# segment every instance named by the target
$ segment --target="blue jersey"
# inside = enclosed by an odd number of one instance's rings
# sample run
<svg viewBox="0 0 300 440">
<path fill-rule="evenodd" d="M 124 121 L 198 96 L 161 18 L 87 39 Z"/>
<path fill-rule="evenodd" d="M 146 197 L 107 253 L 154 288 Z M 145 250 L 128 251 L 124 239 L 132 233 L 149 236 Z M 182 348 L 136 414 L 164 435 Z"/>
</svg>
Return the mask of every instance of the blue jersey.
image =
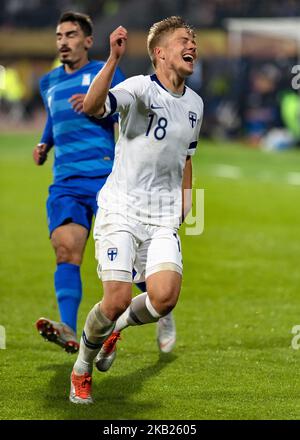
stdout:
<svg viewBox="0 0 300 440">
<path fill-rule="evenodd" d="M 64 66 L 60 66 L 42 77 L 40 84 L 41 94 L 48 113 L 48 117 L 41 142 L 46 143 L 50 146 L 55 145 L 53 172 L 55 183 L 68 178 L 86 177 L 91 178 L 108 176 L 111 172 L 114 158 L 114 122 L 117 120 L 111 117 L 102 120 L 91 117 L 83 113 L 79 114 L 74 111 L 69 100 L 73 94 L 87 93 L 90 84 L 105 63 L 100 61 L 90 61 L 79 70 L 71 74 L 65 72 Z M 112 87 L 125 79 L 121 71 L 117 69 L 112 84 Z"/>
</svg>

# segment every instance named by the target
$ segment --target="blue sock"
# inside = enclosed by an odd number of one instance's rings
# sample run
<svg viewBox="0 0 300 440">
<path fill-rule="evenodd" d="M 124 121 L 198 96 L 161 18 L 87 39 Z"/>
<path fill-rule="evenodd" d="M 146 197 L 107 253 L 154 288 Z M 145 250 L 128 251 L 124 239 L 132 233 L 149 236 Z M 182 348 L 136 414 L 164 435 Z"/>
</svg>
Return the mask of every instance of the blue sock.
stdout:
<svg viewBox="0 0 300 440">
<path fill-rule="evenodd" d="M 80 274 L 80 266 L 68 263 L 59 263 L 54 277 L 55 283 L 55 288 L 59 309 L 61 321 L 68 325 L 76 332 L 77 328 L 77 315 L 82 295 L 82 286 Z"/>
</svg>

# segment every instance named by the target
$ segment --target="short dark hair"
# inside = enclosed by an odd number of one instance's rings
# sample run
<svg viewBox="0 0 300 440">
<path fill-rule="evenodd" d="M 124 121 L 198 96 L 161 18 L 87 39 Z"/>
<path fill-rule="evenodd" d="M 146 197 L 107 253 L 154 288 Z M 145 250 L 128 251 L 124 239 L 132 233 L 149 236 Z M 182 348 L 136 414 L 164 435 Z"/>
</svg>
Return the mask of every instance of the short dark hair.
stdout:
<svg viewBox="0 0 300 440">
<path fill-rule="evenodd" d="M 59 24 L 66 22 L 77 22 L 85 35 L 86 36 L 91 36 L 93 33 L 93 24 L 91 19 L 87 14 L 70 11 L 68 11 L 63 13 L 60 17 L 58 21 L 58 25 Z"/>
</svg>

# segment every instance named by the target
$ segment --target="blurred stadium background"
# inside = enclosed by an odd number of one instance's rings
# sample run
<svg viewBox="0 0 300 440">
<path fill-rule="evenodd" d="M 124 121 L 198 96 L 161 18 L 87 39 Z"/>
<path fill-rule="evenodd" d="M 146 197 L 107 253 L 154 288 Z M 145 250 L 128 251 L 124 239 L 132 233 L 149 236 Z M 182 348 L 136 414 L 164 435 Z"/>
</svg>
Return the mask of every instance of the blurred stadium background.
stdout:
<svg viewBox="0 0 300 440">
<path fill-rule="evenodd" d="M 7 350 L 0 350 L 0 419 L 264 419 L 299 418 L 300 406 L 299 354 L 291 346 L 293 325 L 300 324 L 299 287 L 299 201 L 300 167 L 298 147 L 300 135 L 298 90 L 292 88 L 292 67 L 300 62 L 300 2 L 296 0 L 18 0 L 0 0 L 0 179 L 1 193 L 0 216 L 1 243 L 0 322 L 7 330 Z M 195 187 L 205 189 L 205 232 L 197 238 L 182 234 L 185 269 L 182 297 L 175 312 L 178 330 L 178 343 L 173 355 L 158 359 L 153 326 L 126 330 L 116 365 L 110 375 L 95 377 L 97 405 L 89 409 L 70 408 L 67 398 L 69 375 L 73 360 L 49 344 L 43 344 L 34 327 L 35 320 L 41 315 L 59 318 L 51 282 L 55 264 L 47 234 L 45 202 L 51 178 L 51 157 L 44 167 L 38 168 L 33 165 L 30 151 L 39 140 L 45 118 L 39 91 L 39 78 L 52 67 L 55 60 L 55 26 L 60 13 L 70 9 L 90 13 L 95 25 L 95 43 L 92 53 L 93 58 L 106 59 L 108 51 L 108 34 L 118 25 L 126 26 L 130 32 L 128 52 L 121 66 L 127 76 L 150 72 L 151 68 L 147 54 L 145 41 L 148 28 L 154 22 L 170 15 L 182 15 L 197 31 L 199 59 L 189 85 L 203 97 L 205 110 L 201 142 L 194 160 Z M 84 296 L 79 321 L 81 329 L 88 311 L 102 293 L 95 269 L 93 240 L 89 240 L 83 268 Z"/>
<path fill-rule="evenodd" d="M 244 0 L 151 0 L 147 1 L 131 0 L 54 0 L 50 2 L 43 0 L 0 0 L 0 62 L 2 66 L 1 117 L 0 128 L 15 122 L 38 127 L 44 119 L 38 85 L 40 76 L 52 67 L 56 55 L 55 51 L 54 28 L 61 12 L 72 8 L 90 14 L 95 24 L 95 44 L 91 56 L 105 60 L 108 50 L 108 36 L 111 30 L 121 23 L 131 31 L 127 56 L 121 65 L 127 76 L 149 72 L 151 68 L 146 51 L 145 36 L 150 25 L 163 17 L 176 14 L 181 15 L 196 28 L 199 51 L 199 60 L 193 76 L 188 83 L 202 95 L 206 105 L 203 132 L 206 137 L 231 138 L 242 138 L 252 145 L 260 144 L 262 137 L 269 148 L 283 147 L 298 143 L 300 135 L 296 120 L 299 107 L 299 96 L 291 90 L 292 67 L 300 57 L 300 40 L 299 31 L 300 3 L 295 0 Z M 3 79 L 4 71 L 7 85 L 5 90 Z"/>
</svg>

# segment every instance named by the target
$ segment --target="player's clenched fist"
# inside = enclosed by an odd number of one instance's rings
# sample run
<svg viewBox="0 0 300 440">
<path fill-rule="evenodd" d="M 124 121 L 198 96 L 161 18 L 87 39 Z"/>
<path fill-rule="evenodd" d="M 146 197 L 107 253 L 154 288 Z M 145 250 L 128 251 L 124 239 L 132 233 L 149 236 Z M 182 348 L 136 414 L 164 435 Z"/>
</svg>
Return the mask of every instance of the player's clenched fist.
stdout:
<svg viewBox="0 0 300 440">
<path fill-rule="evenodd" d="M 122 26 L 120 26 L 112 32 L 110 36 L 110 44 L 111 56 L 112 56 L 118 59 L 119 58 L 123 55 L 126 49 L 127 34 L 127 30 Z"/>
<path fill-rule="evenodd" d="M 46 160 L 48 151 L 47 144 L 43 143 L 40 143 L 34 148 L 33 153 L 33 158 L 36 165 L 42 165 Z"/>
</svg>

